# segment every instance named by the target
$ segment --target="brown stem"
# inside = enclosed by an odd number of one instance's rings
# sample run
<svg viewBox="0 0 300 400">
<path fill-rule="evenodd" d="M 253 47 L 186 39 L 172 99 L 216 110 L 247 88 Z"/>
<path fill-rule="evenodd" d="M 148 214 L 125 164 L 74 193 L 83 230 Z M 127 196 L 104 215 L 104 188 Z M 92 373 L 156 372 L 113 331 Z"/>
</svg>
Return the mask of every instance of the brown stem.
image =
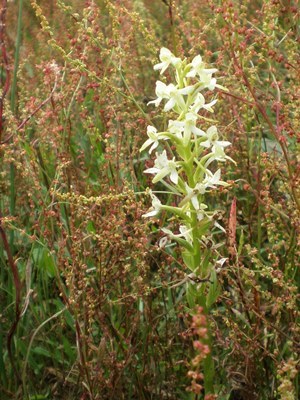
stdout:
<svg viewBox="0 0 300 400">
<path fill-rule="evenodd" d="M 239 63 L 233 50 L 232 51 L 232 55 L 238 69 L 241 74 L 245 84 L 254 99 L 255 105 L 258 110 L 263 117 L 274 137 L 275 137 L 281 148 L 286 162 L 292 195 L 299 211 L 300 211 L 300 202 L 297 195 L 296 190 L 293 183 L 294 180 L 293 173 L 289 158 L 287 149 L 284 142 L 280 138 L 276 129 L 267 114 L 265 107 L 261 104 L 242 67 Z"/>
<path fill-rule="evenodd" d="M 253 106 L 255 106 L 255 103 L 249 101 L 241 97 L 231 93 L 223 91 L 220 91 L 221 94 L 226 96 L 230 96 L 231 97 L 239 100 L 246 104 Z"/>
<path fill-rule="evenodd" d="M 1 141 L 2 134 L 3 128 L 3 114 L 4 102 L 5 96 L 6 96 L 9 89 L 10 83 L 10 73 L 9 69 L 5 43 L 4 37 L 5 29 L 5 20 L 7 8 L 7 0 L 2 0 L 2 7 L 0 13 L 0 46 L 3 63 L 6 75 L 5 80 L 3 87 L 2 95 L 0 97 L 0 143 Z"/>
<path fill-rule="evenodd" d="M 4 249 L 6 252 L 8 260 L 8 264 L 12 273 L 15 290 L 15 318 L 9 330 L 7 337 L 7 345 L 8 355 L 17 380 L 21 381 L 20 375 L 16 367 L 13 356 L 12 344 L 12 340 L 17 328 L 21 315 L 20 305 L 21 301 L 21 283 L 17 267 L 13 258 L 6 234 L 2 224 L 3 217 L 0 212 L 0 236 L 2 240 Z M 2 0 L 2 7 L 0 13 L 0 46 L 2 58 L 2 62 L 5 72 L 5 79 L 2 93 L 0 99 L 0 144 L 3 131 L 3 121 L 4 101 L 10 86 L 10 74 L 5 41 L 5 23 L 7 7 L 7 0 Z"/>
<path fill-rule="evenodd" d="M 17 267 L 12 256 L 8 240 L 5 232 L 2 225 L 2 216 L 0 213 L 0 235 L 2 239 L 4 248 L 7 254 L 9 267 L 10 267 L 13 277 L 14 284 L 15 290 L 15 319 L 8 333 L 7 338 L 7 345 L 9 358 L 12 366 L 14 370 L 16 376 L 19 381 L 21 381 L 21 378 L 17 369 L 16 368 L 14 361 L 12 349 L 12 339 L 16 331 L 20 318 L 21 314 L 20 310 L 21 296 L 21 287 L 22 287 Z"/>
</svg>

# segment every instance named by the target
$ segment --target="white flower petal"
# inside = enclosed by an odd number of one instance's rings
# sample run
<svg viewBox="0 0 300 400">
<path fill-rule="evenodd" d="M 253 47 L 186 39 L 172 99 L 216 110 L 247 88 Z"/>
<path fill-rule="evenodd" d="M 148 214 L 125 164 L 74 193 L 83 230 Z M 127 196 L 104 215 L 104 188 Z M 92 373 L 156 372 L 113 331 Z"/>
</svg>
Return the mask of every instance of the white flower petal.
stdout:
<svg viewBox="0 0 300 400">
<path fill-rule="evenodd" d="M 168 112 L 170 110 L 174 107 L 176 103 L 174 98 L 170 98 L 172 99 L 169 99 L 167 103 L 166 103 L 164 107 L 164 111 Z"/>
<path fill-rule="evenodd" d="M 196 211 L 197 210 L 199 209 L 199 202 L 197 196 L 197 194 L 194 194 L 191 199 L 191 201 Z"/>
<path fill-rule="evenodd" d="M 166 63 L 163 62 L 159 63 L 153 66 L 154 71 L 155 70 L 159 70 L 161 69 L 166 65 L 164 64 Z"/>
<path fill-rule="evenodd" d="M 222 232 L 226 233 L 226 230 L 216 221 L 215 220 L 214 226 L 215 226 L 221 230 Z"/>
<path fill-rule="evenodd" d="M 178 183 L 178 174 L 176 169 L 172 170 L 172 171 L 170 175 L 170 179 L 173 183 L 177 185 Z"/>
</svg>

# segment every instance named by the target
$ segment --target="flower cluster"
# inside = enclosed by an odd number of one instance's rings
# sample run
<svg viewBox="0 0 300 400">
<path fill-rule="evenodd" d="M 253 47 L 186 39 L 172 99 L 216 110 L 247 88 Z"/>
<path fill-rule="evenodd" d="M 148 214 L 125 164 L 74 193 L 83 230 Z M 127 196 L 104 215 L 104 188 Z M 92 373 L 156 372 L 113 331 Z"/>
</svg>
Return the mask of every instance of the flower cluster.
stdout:
<svg viewBox="0 0 300 400">
<path fill-rule="evenodd" d="M 163 102 L 165 112 L 171 112 L 173 119 L 169 119 L 167 128 L 160 132 L 153 126 L 148 126 L 147 131 L 148 138 L 142 147 L 141 151 L 148 149 L 150 155 L 156 149 L 154 166 L 145 170 L 145 173 L 153 175 L 153 183 L 161 182 L 174 196 L 175 205 L 163 205 L 151 190 L 152 208 L 143 217 L 157 216 L 163 209 L 172 214 L 179 220 L 178 235 L 165 228 L 162 230 L 171 239 L 176 241 L 184 248 L 183 257 L 185 264 L 198 276 L 203 277 L 211 274 L 207 254 L 200 249 L 214 250 L 218 247 L 211 243 L 208 247 L 208 241 L 212 241 L 211 233 L 215 228 L 223 229 L 217 221 L 216 210 L 211 211 L 205 203 L 205 195 L 209 192 L 227 184 L 221 180 L 221 170 L 216 166 L 221 162 L 232 160 L 224 151 L 231 143 L 227 141 L 221 140 L 217 127 L 213 125 L 209 126 L 210 119 L 200 115 L 201 111 L 214 112 L 213 107 L 217 101 L 214 97 L 207 101 L 202 93 L 206 92 L 212 96 L 215 88 L 226 89 L 219 85 L 213 75 L 218 70 L 206 67 L 200 55 L 196 56 L 190 63 L 185 59 L 181 59 L 173 55 L 170 50 L 163 47 L 160 51 L 160 63 L 153 67 L 162 74 L 170 67 L 174 70 L 175 83 L 167 84 L 161 81 L 156 81 L 156 94 L 157 98 L 147 104 L 153 104 L 157 107 Z M 199 126 L 200 119 L 206 128 L 202 130 Z"/>
</svg>

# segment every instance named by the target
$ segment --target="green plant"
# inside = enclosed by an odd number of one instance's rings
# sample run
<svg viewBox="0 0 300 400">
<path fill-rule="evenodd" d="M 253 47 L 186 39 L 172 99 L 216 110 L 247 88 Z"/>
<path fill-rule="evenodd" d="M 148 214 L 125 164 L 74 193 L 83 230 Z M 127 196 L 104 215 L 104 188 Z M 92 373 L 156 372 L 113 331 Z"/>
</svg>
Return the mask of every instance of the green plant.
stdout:
<svg viewBox="0 0 300 400">
<path fill-rule="evenodd" d="M 217 70 L 206 67 L 200 55 L 196 56 L 191 63 L 174 56 L 167 48 L 161 48 L 160 53 L 161 63 L 155 65 L 154 70 L 161 70 L 162 75 L 169 66 L 173 66 L 176 84 L 171 83 L 167 85 L 160 81 L 156 81 L 156 91 L 157 99 L 150 102 L 158 106 L 162 100 L 167 100 L 164 109 L 165 113 L 171 111 L 177 116 L 176 120 L 170 119 L 167 128 L 161 132 L 157 132 L 156 128 L 149 125 L 147 131 L 149 138 L 141 148 L 141 152 L 150 146 L 150 153 L 156 148 L 166 143 L 165 147 L 173 158 L 169 159 L 165 150 L 161 153 L 156 153 L 154 167 L 146 169 L 145 173 L 154 174 L 153 183 L 161 182 L 167 188 L 167 194 L 171 194 L 176 200 L 168 200 L 172 205 L 164 205 L 151 191 L 152 203 L 152 210 L 143 217 L 155 216 L 165 210 L 179 226 L 179 233 L 175 234 L 167 228 L 161 229 L 171 239 L 177 241 L 182 249 L 183 260 L 190 273 L 187 277 L 187 296 L 190 307 L 200 304 L 207 313 L 219 295 L 219 289 L 216 270 L 223 265 L 226 259 L 220 257 L 219 248 L 214 239 L 215 229 L 225 231 L 218 222 L 220 210 L 209 210 L 206 198 L 207 194 L 219 186 L 228 186 L 221 179 L 221 169 L 211 170 L 213 163 L 220 163 L 232 158 L 225 154 L 224 150 L 231 142 L 220 140 L 216 125 L 207 125 L 215 121 L 198 114 L 199 110 L 213 112 L 213 106 L 217 100 L 206 103 L 203 93 L 206 89 L 210 94 L 216 87 L 225 90 L 222 86 L 218 85 L 212 76 Z M 204 385 L 206 394 L 213 393 L 214 374 L 212 357 L 209 353 L 204 360 Z M 202 127 L 206 126 L 206 132 L 199 128 L 199 120 L 202 120 Z M 166 241 L 161 239 L 161 246 L 166 246 Z"/>
</svg>

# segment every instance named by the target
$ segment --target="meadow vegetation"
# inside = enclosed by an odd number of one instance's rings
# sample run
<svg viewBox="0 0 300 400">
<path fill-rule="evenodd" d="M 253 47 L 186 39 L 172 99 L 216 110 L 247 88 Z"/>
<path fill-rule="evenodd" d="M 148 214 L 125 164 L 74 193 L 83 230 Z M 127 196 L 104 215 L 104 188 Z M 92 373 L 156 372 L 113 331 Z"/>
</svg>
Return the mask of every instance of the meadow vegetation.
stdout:
<svg viewBox="0 0 300 400">
<path fill-rule="evenodd" d="M 299 98 L 299 11 L 297 1 L 177 0 L 1 0 L 0 9 L 0 311 L 0 399 L 178 400 L 297 400 L 300 391 L 297 376 L 300 335 L 297 305 L 299 284 L 300 237 Z M 222 179 L 229 184 L 209 193 L 206 201 L 212 209 L 218 210 L 218 221 L 226 230 L 213 233 L 214 242 L 222 245 L 217 249 L 226 261 L 217 269 L 218 295 L 208 312 L 196 301 L 192 307 L 186 296 L 189 272 L 178 245 L 160 246 L 164 228 L 174 231 L 176 221 L 164 212 L 151 218 L 142 217 L 152 208 L 148 189 L 162 190 L 144 170 L 153 167 L 155 154 L 139 150 L 147 139 L 147 125 L 163 128 L 175 114 L 146 104 L 155 99 L 155 81 L 171 82 L 169 69 L 163 76 L 153 69 L 162 47 L 168 48 L 179 58 L 191 60 L 200 53 L 209 68 L 216 68 L 218 83 L 228 89 L 216 88 L 210 97 L 217 100 L 213 114 L 204 110 L 202 116 L 217 122 L 221 140 L 232 142 L 225 153 L 236 162 L 221 163 Z M 208 351 L 213 363 L 213 390 L 203 390 L 205 363 Z M 196 290 L 209 290 L 210 282 L 199 281 L 192 286 Z M 159 199 L 172 206 L 173 197 L 164 193 Z M 207 129 L 207 120 L 203 120 L 198 127 Z M 210 334 L 209 346 L 205 335 L 208 330 Z"/>
</svg>

